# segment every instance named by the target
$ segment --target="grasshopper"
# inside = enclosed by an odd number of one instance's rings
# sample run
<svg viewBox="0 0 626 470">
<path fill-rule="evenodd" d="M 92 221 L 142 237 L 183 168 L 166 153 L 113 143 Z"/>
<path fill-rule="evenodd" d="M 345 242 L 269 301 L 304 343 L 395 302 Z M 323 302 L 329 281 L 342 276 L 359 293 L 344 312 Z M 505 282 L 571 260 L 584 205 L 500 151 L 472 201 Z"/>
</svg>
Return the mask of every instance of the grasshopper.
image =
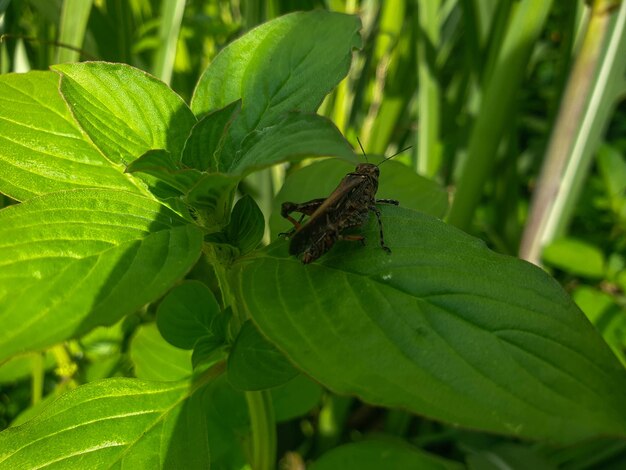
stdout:
<svg viewBox="0 0 626 470">
<path fill-rule="evenodd" d="M 411 147 L 409 147 L 387 158 L 377 165 L 368 162 L 358 164 L 353 172 L 347 174 L 332 193 L 328 197 L 315 199 L 302 203 L 284 202 L 281 207 L 281 216 L 289 220 L 295 226 L 291 231 L 280 234 L 290 239 L 289 254 L 298 256 L 304 264 L 311 263 L 330 250 L 337 240 L 354 240 L 365 244 L 365 237 L 361 235 L 344 233 L 349 229 L 362 226 L 368 219 L 370 210 L 375 214 L 378 222 L 381 248 L 388 253 L 392 251 L 385 245 L 380 211 L 375 204 L 387 204 L 398 205 L 400 201 L 389 199 L 375 199 L 378 187 L 379 165 Z M 294 212 L 302 214 L 299 220 L 295 220 L 290 214 Z M 357 140 L 367 161 L 367 157 L 359 140 Z M 310 216 L 303 225 L 304 216 Z"/>
</svg>

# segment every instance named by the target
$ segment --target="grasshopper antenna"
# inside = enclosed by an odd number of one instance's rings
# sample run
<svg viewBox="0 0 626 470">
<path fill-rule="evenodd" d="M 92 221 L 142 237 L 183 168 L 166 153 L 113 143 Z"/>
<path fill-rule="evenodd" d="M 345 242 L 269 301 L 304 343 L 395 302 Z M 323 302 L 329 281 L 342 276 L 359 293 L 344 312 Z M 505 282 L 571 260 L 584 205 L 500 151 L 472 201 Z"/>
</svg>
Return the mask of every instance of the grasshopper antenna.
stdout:
<svg viewBox="0 0 626 470">
<path fill-rule="evenodd" d="M 362 151 L 365 158 L 366 162 L 368 162 L 367 156 L 365 151 L 358 137 L 358 135 L 356 138 L 359 145 Z"/>
<path fill-rule="evenodd" d="M 397 152 L 391 156 L 390 157 L 386 157 L 382 162 L 380 162 L 377 166 L 383 165 L 381 164 L 391 159 L 407 150 L 411 149 L 412 147 L 413 146 L 409 146 Z"/>
</svg>

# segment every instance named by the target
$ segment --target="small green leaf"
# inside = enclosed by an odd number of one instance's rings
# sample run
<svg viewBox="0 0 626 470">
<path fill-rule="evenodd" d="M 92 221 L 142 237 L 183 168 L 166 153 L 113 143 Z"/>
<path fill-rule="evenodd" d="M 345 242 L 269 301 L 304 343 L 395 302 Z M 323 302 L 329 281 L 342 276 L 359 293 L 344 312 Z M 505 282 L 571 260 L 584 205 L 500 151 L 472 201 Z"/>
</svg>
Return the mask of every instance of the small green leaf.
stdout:
<svg viewBox="0 0 626 470">
<path fill-rule="evenodd" d="M 626 366 L 626 315 L 624 315 L 624 308 L 618 304 L 615 298 L 607 293 L 592 287 L 582 285 L 573 291 L 573 298 L 577 304 L 583 311 L 599 332 L 621 362 Z"/>
<path fill-rule="evenodd" d="M 200 254 L 202 243 L 202 232 L 156 201 L 136 194 L 120 191 L 93 189 L 51 193 L 0 210 L 0 322 L 0 360 L 16 353 L 46 347 L 63 340 L 81 335 L 97 326 L 110 324 L 161 296 L 194 265 Z"/>
<path fill-rule="evenodd" d="M 62 396 L 35 418 L 20 426 L 8 429 L 0 433 L 0 468 L 12 469 L 57 466 L 65 468 L 208 468 L 209 454 L 206 421 L 200 399 L 203 393 L 195 393 L 189 381 L 163 383 L 134 379 L 120 378 L 100 381 L 84 385 Z"/>
<path fill-rule="evenodd" d="M 81 127 L 107 158 L 114 162 L 128 164 L 150 149 L 167 149 L 176 161 L 180 161 L 184 143 L 196 120 L 184 101 L 165 84 L 145 72 L 127 65 L 102 62 L 87 62 L 81 63 L 56 65 L 51 67 L 62 75 L 60 90 Z"/>
<path fill-rule="evenodd" d="M 604 276 L 605 262 L 603 253 L 595 246 L 584 241 L 571 238 L 562 238 L 552 242 L 550 245 L 546 246 L 543 252 L 543 261 L 547 264 L 554 266 L 571 274 L 592 278 L 601 278 Z"/>
<path fill-rule="evenodd" d="M 198 281 L 186 281 L 172 289 L 162 301 L 157 310 L 157 325 L 164 339 L 176 347 L 184 349 L 193 349 L 197 341 L 204 336 L 212 336 L 224 340 L 223 331 L 215 327 L 219 322 L 219 318 L 222 314 L 214 295 L 205 285 Z"/>
<path fill-rule="evenodd" d="M 261 241 L 264 233 L 265 223 L 262 212 L 252 197 L 245 195 L 236 203 L 231 215 L 231 219 L 224 231 L 227 241 L 238 248 L 242 254 L 252 251 Z"/>
<path fill-rule="evenodd" d="M 192 355 L 192 366 L 195 368 L 207 362 L 211 362 L 217 358 L 219 353 L 223 353 L 225 348 L 224 339 L 218 336 L 203 336 L 195 343 Z"/>
<path fill-rule="evenodd" d="M 259 332 L 252 322 L 246 321 L 242 326 L 233 346 L 228 359 L 228 380 L 235 388 L 246 391 L 267 389 L 285 383 L 296 376 L 298 372 L 284 356 L 269 342 Z"/>
<path fill-rule="evenodd" d="M 467 466 L 468 470 L 500 470 L 504 468 L 511 470 L 524 470 L 528 469 L 539 470 L 557 470 L 558 467 L 541 454 L 541 452 L 518 444 L 504 443 L 489 448 L 469 455 L 467 457 Z"/>
<path fill-rule="evenodd" d="M 322 395 L 322 387 L 317 383 L 302 374 L 298 374 L 295 378 L 284 384 L 271 389 L 270 391 L 273 404 L 275 419 L 279 422 L 288 421 L 297 417 L 305 415 L 320 403 Z"/>
<path fill-rule="evenodd" d="M 203 171 L 211 170 L 218 171 L 219 167 L 219 157 L 229 128 L 235 118 L 241 110 L 241 99 L 230 104 L 203 117 L 193 128 L 189 137 L 186 142 L 183 152 L 182 161 L 186 166 Z"/>
<path fill-rule="evenodd" d="M 299 202 L 304 202 L 312 199 L 326 197 L 336 188 L 347 173 L 354 171 L 354 165 L 338 159 L 326 159 L 298 169 L 289 175 L 274 201 L 274 206 L 269 220 L 272 237 L 291 228 L 291 224 L 285 219 L 280 216 L 280 206 L 284 201 Z M 389 161 L 380 166 L 379 188 L 376 197 L 380 199 L 394 199 L 399 200 L 400 206 L 420 211 L 440 218 L 444 216 L 447 210 L 448 197 L 446 191 L 438 184 L 414 173 L 411 169 L 399 163 L 393 161 Z M 369 160 L 375 162 L 377 158 L 369 156 Z"/>
<path fill-rule="evenodd" d="M 612 203 L 613 208 L 619 213 L 619 209 L 626 204 L 626 161 L 621 153 L 614 148 L 607 145 L 603 145 L 598 150 L 598 155 L 597 160 L 598 164 L 598 168 L 604 181 L 608 195 Z"/>
<path fill-rule="evenodd" d="M 342 445 L 329 451 L 307 468 L 311 470 L 329 470 L 344 469 L 377 470 L 381 469 L 392 470 L 419 469 L 428 470 L 460 470 L 464 468 L 460 463 L 444 459 L 410 446 L 404 442 L 393 440 L 367 440 L 361 442 Z"/>
<path fill-rule="evenodd" d="M 0 76 L 0 192 L 20 201 L 42 194 L 68 189 L 89 187 L 106 188 L 140 192 L 128 175 L 124 175 L 121 168 L 114 167 L 91 143 L 77 125 L 58 90 L 60 77 L 56 73 L 32 71 L 26 74 L 8 74 Z"/>
<path fill-rule="evenodd" d="M 233 161 L 221 161 L 221 166 L 226 167 L 228 172 L 242 174 L 255 169 L 260 169 L 296 157 L 315 156 L 336 156 L 354 160 L 354 154 L 351 147 L 331 121 L 314 114 L 289 113 L 281 121 L 274 125 L 252 133 L 243 141 L 243 146 Z M 227 158 L 228 154 L 222 155 Z"/>
<path fill-rule="evenodd" d="M 218 173 L 209 173 L 203 175 L 196 185 L 190 189 L 185 198 L 186 202 L 196 209 L 196 214 L 200 224 L 206 228 L 208 232 L 221 230 L 228 222 L 236 188 L 240 180 L 238 176 L 231 176 Z"/>
<path fill-rule="evenodd" d="M 404 408 L 418 414 L 472 428 L 530 438 L 569 442 L 601 435 L 626 436 L 626 406 L 619 391 L 626 389 L 626 373 L 597 332 L 558 284 L 542 270 L 525 262 L 490 252 L 482 242 L 430 216 L 399 207 L 381 206 L 386 241 L 393 253 L 387 255 L 378 244 L 378 226 L 373 216 L 365 230 L 366 246 L 347 241 L 340 242 L 316 262 L 307 266 L 288 254 L 286 241 L 279 241 L 249 257 L 236 260 L 232 273 L 238 286 L 236 295 L 265 336 L 303 371 L 337 393 L 356 395 L 373 404 Z"/>
<path fill-rule="evenodd" d="M 130 348 L 130 356 L 133 364 L 136 378 L 158 381 L 176 381 L 190 377 L 192 373 L 191 353 L 173 346 L 164 339 L 153 322 L 139 327 L 131 341 Z"/>
<path fill-rule="evenodd" d="M 200 171 L 193 169 L 183 169 L 179 168 L 168 151 L 161 149 L 150 150 L 135 160 L 127 167 L 126 172 L 131 173 L 144 173 L 155 177 L 158 183 L 165 183 L 176 191 L 176 195 L 186 194 L 204 176 Z M 151 180 L 147 182 L 150 184 Z"/>
</svg>

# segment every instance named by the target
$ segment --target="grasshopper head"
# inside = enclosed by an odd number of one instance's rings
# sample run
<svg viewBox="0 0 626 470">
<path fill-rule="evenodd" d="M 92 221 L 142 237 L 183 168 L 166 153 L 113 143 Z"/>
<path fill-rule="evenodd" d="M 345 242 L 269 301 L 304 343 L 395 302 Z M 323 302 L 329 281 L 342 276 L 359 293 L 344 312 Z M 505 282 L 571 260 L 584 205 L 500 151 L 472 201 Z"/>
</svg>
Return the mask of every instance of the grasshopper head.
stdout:
<svg viewBox="0 0 626 470">
<path fill-rule="evenodd" d="M 379 167 L 371 163 L 360 163 L 362 164 L 358 164 L 355 170 L 356 173 L 361 174 L 367 175 L 376 178 L 378 178 L 379 174 Z"/>
</svg>

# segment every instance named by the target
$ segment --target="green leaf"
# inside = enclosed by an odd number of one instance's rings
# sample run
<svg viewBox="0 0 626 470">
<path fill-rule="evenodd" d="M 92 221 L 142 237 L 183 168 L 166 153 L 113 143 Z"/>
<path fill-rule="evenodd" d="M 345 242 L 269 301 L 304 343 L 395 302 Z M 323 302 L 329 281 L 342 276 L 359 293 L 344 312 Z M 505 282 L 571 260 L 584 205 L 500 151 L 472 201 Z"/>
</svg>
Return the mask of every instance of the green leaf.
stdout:
<svg viewBox="0 0 626 470">
<path fill-rule="evenodd" d="M 441 458 L 410 446 L 403 442 L 392 440 L 387 441 L 377 440 L 367 440 L 362 442 L 343 445 L 333 449 L 322 456 L 307 468 L 311 470 L 321 470 L 350 469 L 357 468 L 361 470 L 377 470 L 381 469 L 390 470 L 420 469 L 427 470 L 458 470 L 465 468 L 459 463 Z"/>
<path fill-rule="evenodd" d="M 20 201 L 39 195 L 66 189 L 89 187 L 117 189 L 140 192 L 130 178 L 104 158 L 77 126 L 58 90 L 60 77 L 54 72 L 31 72 L 24 74 L 8 74 L 0 76 L 0 192 Z"/>
<path fill-rule="evenodd" d="M 306 414 L 320 403 L 322 395 L 322 387 L 317 383 L 302 374 L 298 374 L 295 378 L 284 384 L 270 390 L 273 404 L 275 419 L 279 422 L 284 422 Z"/>
<path fill-rule="evenodd" d="M 213 293 L 203 284 L 198 281 L 186 281 L 171 290 L 161 302 L 157 310 L 157 325 L 164 339 L 176 347 L 184 349 L 192 349 L 198 340 L 204 336 L 214 337 L 224 341 L 224 331 L 219 327 L 221 311 Z"/>
<path fill-rule="evenodd" d="M 483 243 L 432 217 L 399 207 L 385 206 L 381 208 L 386 241 L 393 252 L 388 256 L 378 245 L 378 226 L 372 217 L 365 232 L 369 243 L 364 247 L 354 242 L 340 242 L 317 262 L 307 266 L 287 254 L 287 242 L 279 241 L 234 265 L 232 275 L 238 284 L 237 297 L 266 337 L 306 373 L 337 393 L 357 395 L 369 403 L 406 409 L 418 414 L 476 429 L 531 438 L 568 442 L 600 435 L 626 435 L 626 406 L 620 396 L 626 385 L 626 374 L 607 346 L 560 286 L 540 269 L 523 261 L 491 252 Z"/>
<path fill-rule="evenodd" d="M 135 160 L 127 167 L 126 172 L 131 173 L 139 172 L 155 177 L 158 183 L 164 183 L 175 190 L 178 195 L 186 194 L 204 175 L 199 171 L 194 169 L 183 169 L 179 168 L 168 151 L 159 149 L 150 150 Z M 148 180 L 148 185 L 152 182 Z"/>
<path fill-rule="evenodd" d="M 0 365 L 0 384 L 16 382 L 22 380 L 28 379 L 32 376 L 36 361 L 43 361 L 43 366 L 45 371 L 52 369 L 55 364 L 54 356 L 48 351 L 43 358 L 36 357 L 40 353 L 16 356 L 5 362 Z"/>
<path fill-rule="evenodd" d="M 221 229 L 227 223 L 235 189 L 240 180 L 239 176 L 232 176 L 219 173 L 205 173 L 195 169 L 181 169 L 171 160 L 169 152 L 158 149 L 149 151 L 130 164 L 127 171 L 132 172 L 138 172 L 149 177 L 142 176 L 155 196 L 160 198 L 166 202 L 170 198 L 180 203 L 184 203 L 191 206 L 191 210 L 199 224 L 205 227 L 209 232 Z"/>
<path fill-rule="evenodd" d="M 218 173 L 212 173 L 208 174 L 204 174 L 194 187 L 190 189 L 185 198 L 186 202 L 196 209 L 196 216 L 199 223 L 206 228 L 208 232 L 221 230 L 228 223 L 235 191 L 240 179 L 239 177 L 226 175 Z"/>
<path fill-rule="evenodd" d="M 614 148 L 607 145 L 603 145 L 598 150 L 597 165 L 605 185 L 607 194 L 611 203 L 612 210 L 619 216 L 626 217 L 626 161 L 621 153 Z"/>
<path fill-rule="evenodd" d="M 248 151 L 241 151 L 244 138 L 254 131 L 260 132 L 283 121 L 287 113 L 292 111 L 313 112 L 318 108 L 324 98 L 348 72 L 353 48 L 360 46 L 359 21 L 357 17 L 321 11 L 292 13 L 269 22 L 227 46 L 209 66 L 200 79 L 192 100 L 192 109 L 197 116 L 212 110 L 221 108 L 238 99 L 242 99 L 242 109 L 230 127 L 220 157 L 219 166 L 214 170 L 243 173 L 247 170 L 269 165 L 289 156 L 285 151 L 280 158 L 267 153 L 267 149 L 261 144 L 256 156 L 248 156 Z M 308 152 L 310 145 L 303 143 L 300 148 L 290 149 L 297 154 Z M 282 139 L 275 136 L 271 139 L 280 147 Z M 333 150 L 344 156 L 346 147 Z M 280 133 L 285 123 L 274 131 Z M 335 140 L 331 136 L 329 144 Z"/>
<path fill-rule="evenodd" d="M 285 219 L 280 216 L 280 206 L 284 201 L 301 202 L 330 195 L 347 173 L 354 171 L 354 166 L 344 161 L 336 159 L 328 159 L 320 161 L 299 169 L 289 175 L 274 201 L 274 205 L 270 219 L 270 228 L 273 237 L 291 228 L 291 224 Z M 400 201 L 400 206 L 421 211 L 437 217 L 443 217 L 447 209 L 448 196 L 445 190 L 436 183 L 420 176 L 404 165 L 391 160 L 380 166 L 379 188 L 376 197 L 380 199 L 395 199 Z M 372 161 L 377 161 L 372 157 L 367 157 Z"/>
<path fill-rule="evenodd" d="M 241 150 L 231 162 L 227 160 L 219 162 L 221 168 L 226 168 L 229 173 L 243 174 L 255 169 L 260 169 L 296 157 L 315 156 L 336 156 L 345 158 L 349 160 L 354 158 L 353 150 L 332 122 L 320 116 L 313 114 L 304 114 L 292 112 L 287 114 L 283 119 L 274 125 L 253 132 L 245 139 Z M 229 159 L 229 154 L 224 157 Z"/>
<path fill-rule="evenodd" d="M 193 266 L 201 252 L 202 232 L 156 201 L 128 192 L 90 189 L 52 193 L 0 210 L 0 324 L 0 360 L 16 353 L 46 347 L 63 340 L 81 335 L 96 326 L 110 324 L 162 295 Z"/>
<path fill-rule="evenodd" d="M 231 219 L 224 231 L 227 241 L 240 249 L 240 253 L 244 254 L 255 249 L 262 240 L 265 227 L 265 223 L 263 215 L 260 209 L 252 197 L 245 195 L 235 205 L 231 215 Z"/>
<path fill-rule="evenodd" d="M 581 240 L 577 240 L 572 238 L 562 238 L 554 241 L 544 248 L 543 255 L 543 261 L 547 264 L 554 266 L 571 274 L 592 278 L 603 278 L 605 270 L 605 262 L 603 253 L 595 246 Z"/>
<path fill-rule="evenodd" d="M 41 468 L 53 465 L 70 468 L 208 468 L 209 453 L 206 423 L 200 396 L 188 382 L 159 383 L 134 379 L 120 378 L 100 381 L 84 385 L 62 396 L 31 421 L 0 433 L 0 469 Z"/>
<path fill-rule="evenodd" d="M 504 468 L 511 470 L 524 470 L 528 469 L 539 470 L 557 470 L 557 466 L 549 461 L 536 450 L 516 444 L 508 443 L 504 443 L 482 451 L 468 455 L 467 462 L 469 470 L 500 470 Z"/>
<path fill-rule="evenodd" d="M 208 429 L 209 443 L 211 450 L 211 468 L 227 469 L 234 468 L 245 468 L 248 463 L 246 456 L 246 444 L 250 438 L 250 423 L 248 407 L 243 392 L 237 391 L 229 384 L 226 376 L 222 375 L 209 385 L 205 394 L 206 421 Z"/>
<path fill-rule="evenodd" d="M 228 359 L 228 380 L 235 388 L 246 391 L 267 389 L 285 383 L 296 376 L 298 372 L 284 356 L 269 342 L 259 332 L 252 322 L 246 321 L 242 326 L 233 346 Z"/>
<path fill-rule="evenodd" d="M 235 118 L 239 113 L 241 109 L 241 100 L 237 100 L 221 109 L 215 111 L 203 117 L 193 128 L 190 135 L 185 144 L 183 152 L 182 161 L 187 166 L 204 171 L 218 168 L 219 157 L 229 128 Z"/>
<path fill-rule="evenodd" d="M 624 308 L 617 303 L 617 299 L 605 292 L 588 286 L 583 285 L 574 290 L 572 295 L 574 300 L 581 309 L 591 321 L 618 358 L 626 367 L 626 317 L 624 314 Z"/>
<path fill-rule="evenodd" d="M 140 70 L 124 64 L 116 64 L 101 62 L 87 62 L 85 63 L 56 65 L 51 67 L 62 74 L 60 90 L 79 124 L 85 132 L 108 159 L 114 162 L 128 164 L 150 149 L 167 149 L 173 156 L 179 162 L 185 141 L 196 120 L 184 101 L 162 82 Z"/>
<path fill-rule="evenodd" d="M 315 111 L 323 99 L 348 72 L 353 48 L 360 47 L 360 22 L 358 17 L 323 11 L 311 11 L 288 14 L 259 26 L 225 47 L 206 69 L 198 83 L 191 104 L 192 111 L 198 116 L 223 107 L 241 98 L 245 107 L 249 107 L 245 121 L 250 124 L 258 123 L 261 128 L 274 123 L 274 118 L 287 111 L 298 109 L 302 111 Z M 261 119 L 262 115 L 270 123 L 265 125 Z"/>
<path fill-rule="evenodd" d="M 139 327 L 131 341 L 130 348 L 130 356 L 133 363 L 136 377 L 142 379 L 158 381 L 176 381 L 190 377 L 192 373 L 191 353 L 173 346 L 164 339 L 153 322 Z"/>
<path fill-rule="evenodd" d="M 213 362 L 215 360 L 226 356 L 226 347 L 222 338 L 215 336 L 203 336 L 195 343 L 192 355 L 192 366 L 195 368 L 202 364 L 209 362 Z"/>
</svg>

